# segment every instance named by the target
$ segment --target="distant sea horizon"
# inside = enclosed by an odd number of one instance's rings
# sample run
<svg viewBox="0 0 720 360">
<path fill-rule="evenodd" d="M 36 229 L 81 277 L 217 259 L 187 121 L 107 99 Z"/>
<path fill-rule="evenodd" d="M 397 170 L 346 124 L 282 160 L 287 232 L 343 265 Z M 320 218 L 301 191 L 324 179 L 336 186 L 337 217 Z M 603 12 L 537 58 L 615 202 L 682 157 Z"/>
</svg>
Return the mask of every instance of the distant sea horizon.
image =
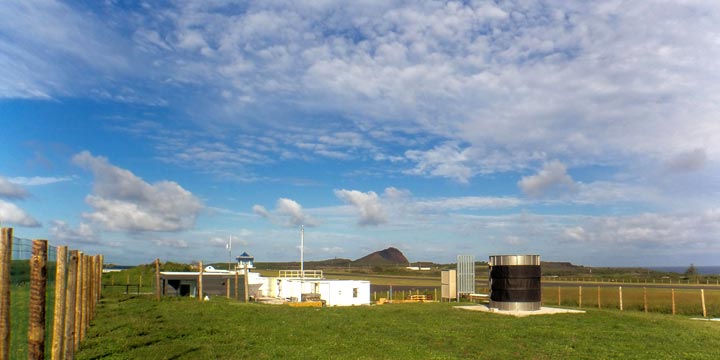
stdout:
<svg viewBox="0 0 720 360">
<path fill-rule="evenodd" d="M 656 267 L 650 266 L 652 267 L 642 267 L 647 269 L 652 270 L 664 272 L 673 272 L 681 274 L 685 273 L 689 266 L 662 266 Z M 701 275 L 709 275 L 720 274 L 720 266 L 695 266 L 697 273 Z"/>
</svg>

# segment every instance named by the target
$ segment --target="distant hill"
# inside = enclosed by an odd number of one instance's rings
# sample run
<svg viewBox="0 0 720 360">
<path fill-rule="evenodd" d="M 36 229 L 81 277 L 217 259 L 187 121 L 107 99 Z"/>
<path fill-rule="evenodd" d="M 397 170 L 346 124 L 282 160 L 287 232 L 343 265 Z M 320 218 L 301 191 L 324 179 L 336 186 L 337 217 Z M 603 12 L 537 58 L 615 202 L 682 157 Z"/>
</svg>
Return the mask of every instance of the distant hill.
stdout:
<svg viewBox="0 0 720 360">
<path fill-rule="evenodd" d="M 393 247 L 388 248 L 383 250 L 377 251 L 363 257 L 352 262 L 353 265 L 357 266 L 380 265 L 408 265 L 409 263 L 408 259 L 404 255 L 401 251 Z"/>
</svg>

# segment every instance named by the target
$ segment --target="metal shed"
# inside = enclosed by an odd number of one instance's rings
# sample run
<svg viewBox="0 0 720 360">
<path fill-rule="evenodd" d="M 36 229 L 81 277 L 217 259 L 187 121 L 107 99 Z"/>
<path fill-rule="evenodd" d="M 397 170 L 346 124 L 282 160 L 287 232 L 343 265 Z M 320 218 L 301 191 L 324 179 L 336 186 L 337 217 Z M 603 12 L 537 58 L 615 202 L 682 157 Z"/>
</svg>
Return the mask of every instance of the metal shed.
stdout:
<svg viewBox="0 0 720 360">
<path fill-rule="evenodd" d="M 162 296 L 185 296 L 196 297 L 198 294 L 198 286 L 199 272 L 160 272 Z M 235 274 L 231 272 L 214 273 L 212 272 L 203 272 L 203 292 L 205 295 L 218 296 L 225 296 L 227 293 L 227 284 L 229 283 L 231 296 L 235 295 Z M 244 286 L 244 274 L 238 274 L 238 295 L 241 300 L 245 295 Z M 249 297 L 256 297 L 260 286 L 259 284 L 249 284 L 248 289 Z"/>
</svg>

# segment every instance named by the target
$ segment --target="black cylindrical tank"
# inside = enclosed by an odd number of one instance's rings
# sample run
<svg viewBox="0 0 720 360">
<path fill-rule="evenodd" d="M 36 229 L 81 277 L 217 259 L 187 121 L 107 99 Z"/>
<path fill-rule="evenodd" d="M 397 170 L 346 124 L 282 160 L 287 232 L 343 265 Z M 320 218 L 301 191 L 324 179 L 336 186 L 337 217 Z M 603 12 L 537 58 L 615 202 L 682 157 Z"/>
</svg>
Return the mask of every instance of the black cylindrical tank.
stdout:
<svg viewBox="0 0 720 360">
<path fill-rule="evenodd" d="M 490 273 L 490 300 L 489 307 L 501 310 L 520 311 L 530 311 L 541 310 L 541 271 L 539 255 L 495 255 L 489 257 Z"/>
</svg>

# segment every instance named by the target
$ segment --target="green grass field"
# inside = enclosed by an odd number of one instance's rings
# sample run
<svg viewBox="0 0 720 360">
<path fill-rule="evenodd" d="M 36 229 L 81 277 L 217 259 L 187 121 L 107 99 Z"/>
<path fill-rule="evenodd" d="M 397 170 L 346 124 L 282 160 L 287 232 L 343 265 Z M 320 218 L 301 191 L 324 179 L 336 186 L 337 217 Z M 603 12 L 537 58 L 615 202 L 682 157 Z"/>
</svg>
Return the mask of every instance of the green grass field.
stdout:
<svg viewBox="0 0 720 360">
<path fill-rule="evenodd" d="M 675 288 L 676 315 L 702 316 L 701 290 L 682 288 Z M 647 288 L 646 293 L 649 312 L 672 314 L 672 301 L 671 288 Z M 645 294 L 642 287 L 631 287 L 626 286 L 622 287 L 623 295 L 623 309 L 630 311 L 644 311 Z M 705 290 L 706 311 L 709 317 L 720 317 L 720 289 L 713 287 Z M 602 308 L 611 309 L 619 309 L 619 291 L 617 287 L 600 287 L 600 304 Z M 567 307 L 577 307 L 581 304 L 579 300 L 580 294 L 578 287 L 560 287 L 560 305 Z M 597 308 L 598 300 L 598 288 L 594 286 L 583 286 L 582 295 L 582 308 Z M 543 285 L 543 304 L 549 306 L 558 306 L 558 286 Z"/>
<path fill-rule="evenodd" d="M 204 303 L 193 299 L 165 299 L 159 303 L 143 296 L 104 298 L 98 308 L 99 312 L 76 359 L 280 359 L 480 359 L 521 358 L 536 359 L 596 359 L 617 358 L 640 359 L 717 359 L 720 355 L 720 322 L 692 321 L 688 317 L 588 309 L 587 314 L 540 316 L 519 318 L 455 309 L 454 304 L 434 303 L 332 308 L 294 308 L 278 305 L 246 304 L 219 298 Z"/>
<path fill-rule="evenodd" d="M 676 288 L 677 316 L 670 316 L 670 289 L 647 288 L 650 315 L 643 313 L 643 288 L 623 286 L 624 312 L 618 311 L 617 287 L 600 288 L 602 309 L 597 311 L 597 286 L 583 286 L 582 307 L 589 312 L 584 315 L 559 315 L 518 319 L 454 309 L 456 303 L 412 304 L 346 308 L 302 308 L 240 303 L 221 298 L 202 303 L 192 299 L 165 299 L 159 303 L 152 301 L 151 296 L 124 295 L 124 288 L 106 288 L 95 320 L 78 355 L 80 359 L 108 358 L 112 359 L 249 358 L 366 358 L 370 359 L 443 358 L 498 358 L 502 357 L 557 358 L 720 358 L 720 323 L 689 320 L 689 316 L 701 317 L 699 290 Z M 12 293 L 12 359 L 26 359 L 28 285 L 23 281 L 14 282 Z M 153 269 L 146 266 L 125 272 L 104 275 L 104 284 L 142 284 L 140 292 L 153 293 Z M 426 286 L 437 285 L 439 279 L 421 276 L 379 274 L 370 277 L 372 284 Z M 712 286 L 705 290 L 707 311 L 710 317 L 720 316 L 720 289 Z M 577 287 L 561 287 L 561 303 L 564 308 L 579 306 Z M 557 286 L 543 285 L 544 306 L 557 306 Z M 52 310 L 52 283 L 48 283 L 47 344 L 49 353 Z M 333 274 L 333 278 L 358 278 L 355 274 Z"/>
</svg>

